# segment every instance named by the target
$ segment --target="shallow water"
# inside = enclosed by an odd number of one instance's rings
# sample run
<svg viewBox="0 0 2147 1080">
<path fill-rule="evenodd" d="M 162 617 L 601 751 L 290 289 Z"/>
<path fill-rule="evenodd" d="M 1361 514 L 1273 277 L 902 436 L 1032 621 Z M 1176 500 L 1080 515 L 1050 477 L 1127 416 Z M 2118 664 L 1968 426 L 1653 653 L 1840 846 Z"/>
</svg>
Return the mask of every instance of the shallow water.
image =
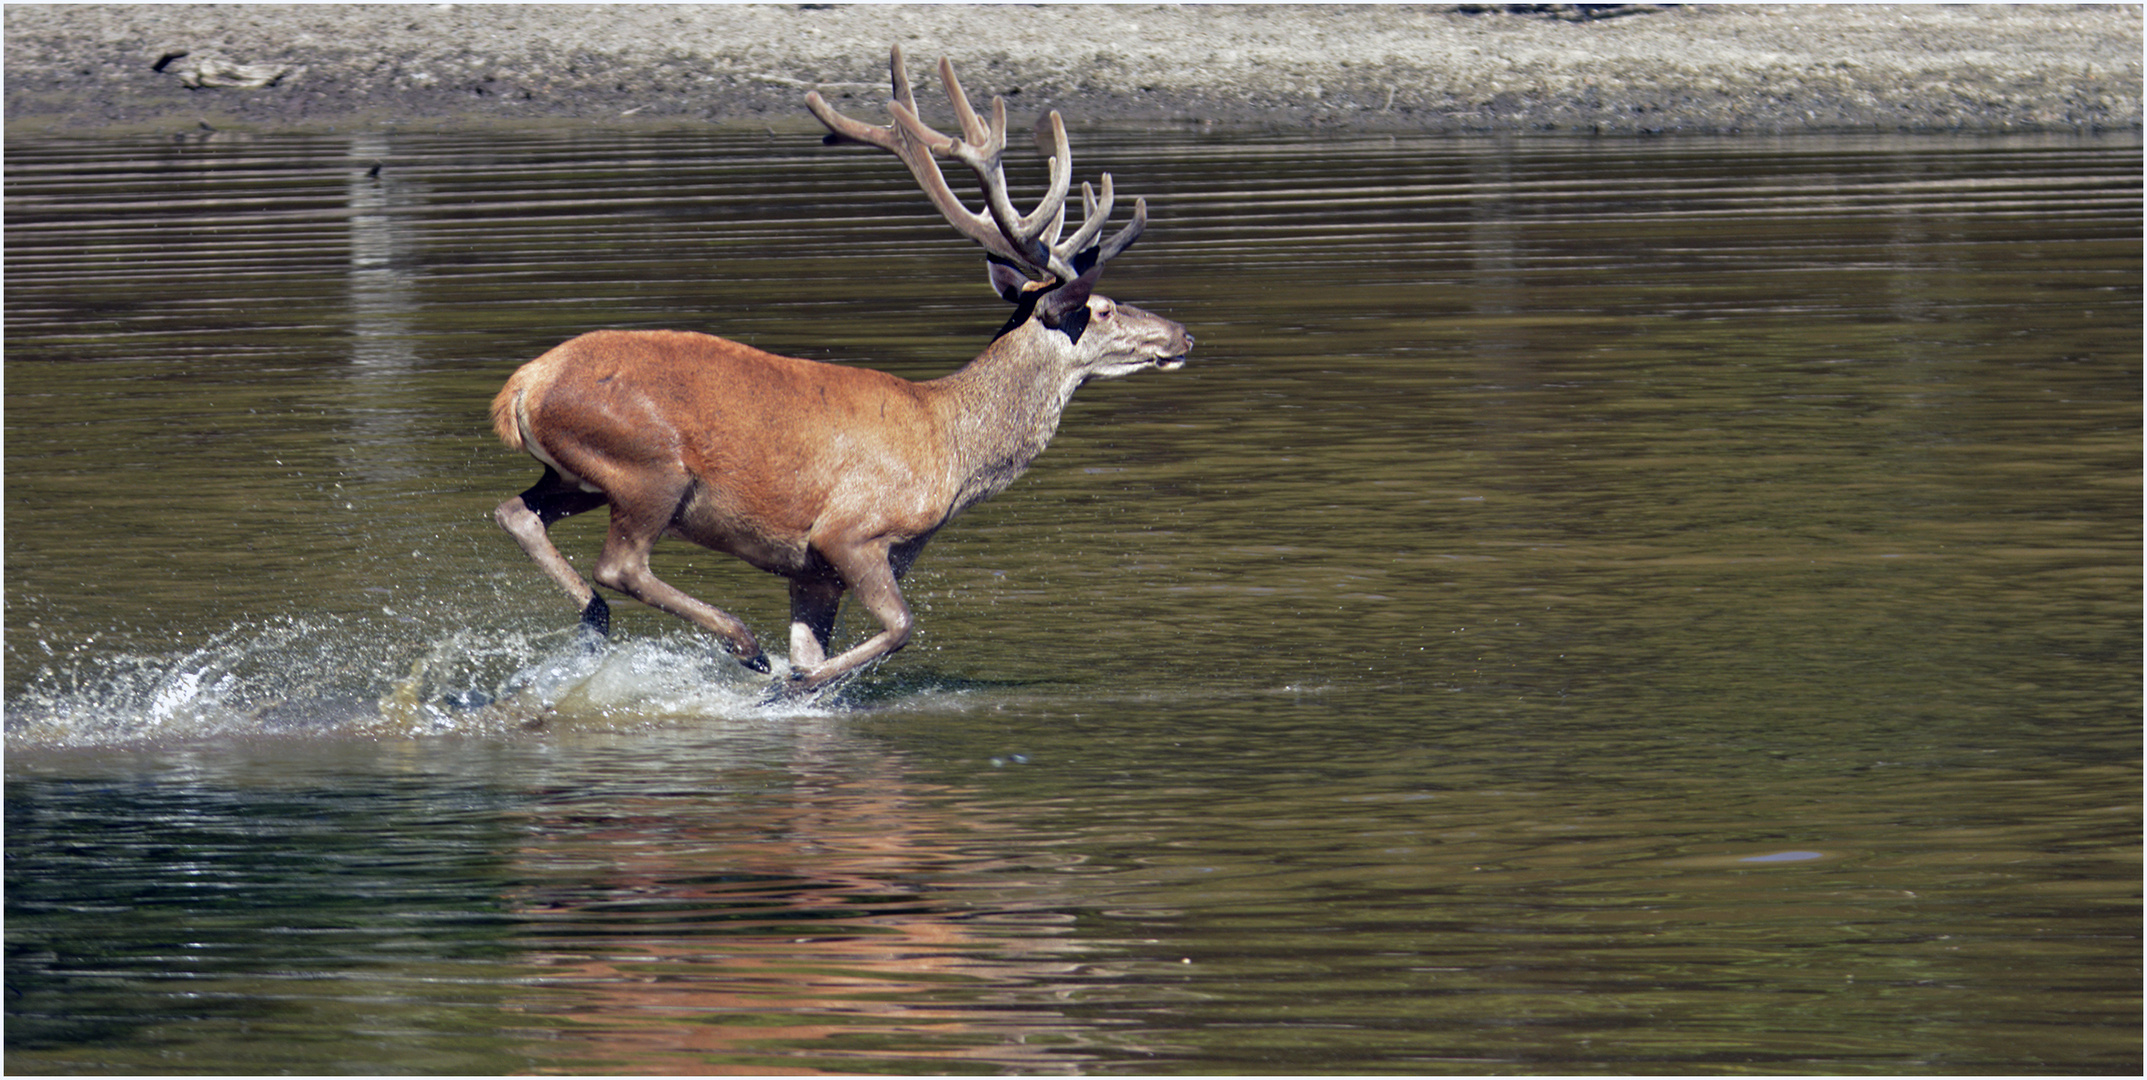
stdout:
<svg viewBox="0 0 2147 1080">
<path fill-rule="evenodd" d="M 975 262 L 892 161 L 788 136 L 492 135 L 10 141 L 6 163 L 7 1068 L 11 1071 L 2132 1072 L 2140 1066 L 2140 157 L 2137 139 L 1524 140 L 1262 138 L 1077 131 L 1077 167 L 1148 197 L 1154 222 L 1105 290 L 1185 322 L 1200 340 L 1187 368 L 1086 387 L 1033 472 L 941 533 L 906 582 L 919 639 L 832 699 L 767 709 L 754 679 L 677 621 L 622 603 L 609 651 L 574 652 L 571 608 L 489 519 L 537 470 L 490 439 L 484 409 L 511 368 L 582 329 L 701 328 L 779 351 L 933 377 L 972 356 L 1003 317 Z M 779 580 L 673 543 L 656 568 L 778 641 L 786 607 Z M 596 513 L 555 530 L 583 566 L 603 533 Z"/>
</svg>

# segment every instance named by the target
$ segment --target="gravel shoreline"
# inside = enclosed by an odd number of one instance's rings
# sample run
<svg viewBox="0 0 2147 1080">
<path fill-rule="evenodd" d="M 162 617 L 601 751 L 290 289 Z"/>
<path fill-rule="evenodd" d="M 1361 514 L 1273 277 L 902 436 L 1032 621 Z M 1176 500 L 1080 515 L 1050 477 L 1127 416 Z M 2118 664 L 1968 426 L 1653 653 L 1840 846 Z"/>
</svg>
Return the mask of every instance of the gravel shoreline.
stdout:
<svg viewBox="0 0 2147 1080">
<path fill-rule="evenodd" d="M 5 9 L 5 115 L 10 135 L 215 128 L 331 131 L 584 124 L 814 128 L 801 96 L 815 86 L 857 115 L 877 115 L 885 98 L 887 45 L 902 43 L 921 82 L 939 54 L 954 57 L 974 99 L 1003 93 L 1021 114 L 1057 106 L 1079 123 L 1281 126 L 1370 131 L 1787 132 L 2139 132 L 2141 127 L 2141 8 L 2137 5 L 1936 7 L 1438 5 L 1434 6 L 560 5 L 9 5 Z"/>
</svg>

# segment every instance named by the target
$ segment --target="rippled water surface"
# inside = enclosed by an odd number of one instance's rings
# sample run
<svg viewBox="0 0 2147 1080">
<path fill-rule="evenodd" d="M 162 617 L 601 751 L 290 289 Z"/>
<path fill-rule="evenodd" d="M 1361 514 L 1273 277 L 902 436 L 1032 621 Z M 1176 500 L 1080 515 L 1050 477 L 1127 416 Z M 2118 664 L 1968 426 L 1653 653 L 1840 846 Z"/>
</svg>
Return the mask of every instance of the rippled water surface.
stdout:
<svg viewBox="0 0 2147 1080">
<path fill-rule="evenodd" d="M 538 469 L 490 438 L 488 399 L 514 366 L 584 329 L 673 326 L 923 379 L 958 367 L 1005 318 L 974 258 L 890 159 L 793 135 L 442 135 L 9 141 L 6 159 L 6 1067 L 13 1072 L 749 1071 L 1160 1072 L 2136 1072 L 2141 1062 L 2141 160 L 2137 139 L 1372 140 L 1077 131 L 1076 168 L 1148 197 L 1154 221 L 1104 290 L 1185 322 L 1200 342 L 1186 368 L 1086 387 L 1032 473 L 940 534 L 906 582 L 919 639 L 829 701 L 761 707 L 758 681 L 678 621 L 622 603 L 607 652 L 571 648 L 572 608 L 489 519 Z M 782 640 L 781 581 L 673 542 L 657 570 Z M 604 530 L 594 513 L 555 530 L 584 568 Z"/>
</svg>

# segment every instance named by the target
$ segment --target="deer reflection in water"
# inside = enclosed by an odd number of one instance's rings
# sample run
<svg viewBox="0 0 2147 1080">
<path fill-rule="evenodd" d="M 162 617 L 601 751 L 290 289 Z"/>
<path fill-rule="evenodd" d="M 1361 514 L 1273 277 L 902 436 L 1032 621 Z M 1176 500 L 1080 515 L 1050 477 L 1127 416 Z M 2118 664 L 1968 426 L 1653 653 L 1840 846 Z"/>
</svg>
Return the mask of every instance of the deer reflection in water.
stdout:
<svg viewBox="0 0 2147 1080">
<path fill-rule="evenodd" d="M 1083 979 L 1055 872 L 1039 867 L 1028 901 L 1009 897 L 1006 867 L 991 836 L 1012 830 L 950 806 L 948 789 L 914 784 L 896 759 L 815 763 L 807 745 L 777 791 L 731 797 L 680 794 L 570 798 L 542 805 L 524 824 L 531 841 L 517 854 L 524 886 L 509 895 L 537 989 L 519 1007 L 547 1036 L 525 1045 L 563 1070 L 629 1065 L 633 1071 L 766 1071 L 794 1058 L 810 1072 L 847 1059 L 866 1072 L 958 1061 L 1024 1072 L 1075 1072 L 1095 1034 L 1059 1011 Z M 971 868 L 992 881 L 990 897 L 975 907 L 953 899 Z"/>
</svg>

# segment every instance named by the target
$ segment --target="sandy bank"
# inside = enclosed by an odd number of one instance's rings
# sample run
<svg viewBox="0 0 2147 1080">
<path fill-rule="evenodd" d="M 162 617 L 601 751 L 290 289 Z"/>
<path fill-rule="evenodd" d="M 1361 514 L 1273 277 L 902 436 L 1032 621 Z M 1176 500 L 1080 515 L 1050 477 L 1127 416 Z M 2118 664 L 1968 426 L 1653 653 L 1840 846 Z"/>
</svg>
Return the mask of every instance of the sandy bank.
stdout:
<svg viewBox="0 0 2147 1080">
<path fill-rule="evenodd" d="M 1055 104 L 1082 121 L 1311 126 L 1367 130 L 1758 131 L 2138 131 L 2141 121 L 2141 9 L 2136 6 L 1689 7 L 1581 10 L 1546 6 L 904 6 L 740 5 L 500 6 L 10 5 L 5 9 L 6 115 L 11 133 L 193 126 L 334 129 L 396 125 L 474 126 L 566 123 L 811 125 L 799 102 L 810 86 L 870 111 L 884 98 L 886 46 L 902 42 L 917 70 L 941 53 L 956 57 L 974 96 L 1003 93 L 1024 113 Z"/>
</svg>

